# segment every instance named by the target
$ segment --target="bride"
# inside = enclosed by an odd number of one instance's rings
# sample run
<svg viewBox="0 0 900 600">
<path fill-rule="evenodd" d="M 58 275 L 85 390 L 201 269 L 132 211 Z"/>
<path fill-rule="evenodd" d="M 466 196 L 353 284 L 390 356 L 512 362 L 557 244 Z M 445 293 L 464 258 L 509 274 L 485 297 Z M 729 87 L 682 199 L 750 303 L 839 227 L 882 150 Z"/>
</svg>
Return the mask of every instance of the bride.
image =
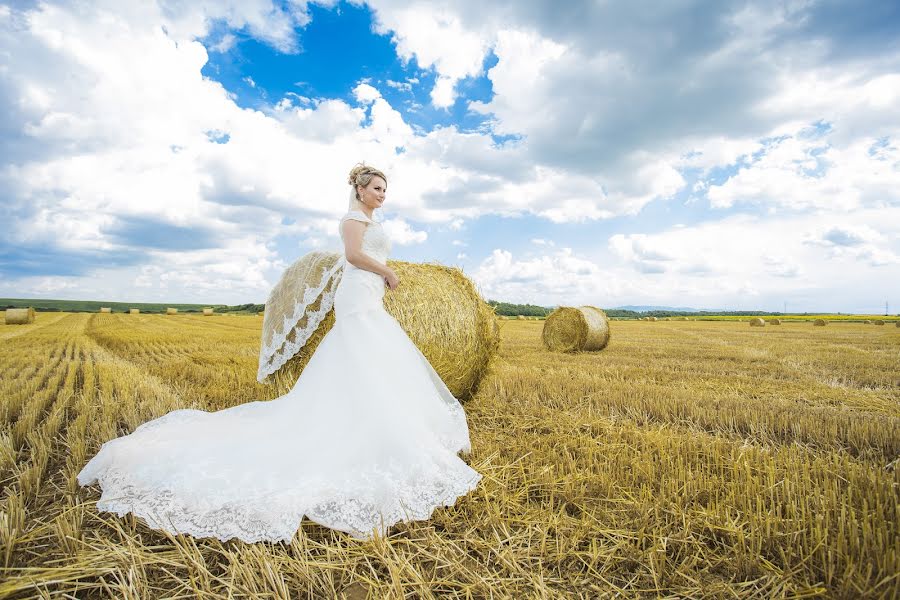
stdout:
<svg viewBox="0 0 900 600">
<path fill-rule="evenodd" d="M 448 506 L 476 487 L 482 476 L 456 454 L 470 451 L 469 433 L 463 408 L 382 303 L 386 286 L 393 291 L 401 282 L 386 262 L 391 243 L 372 212 L 384 203 L 387 185 L 385 174 L 369 166 L 357 165 L 350 173 L 350 209 L 339 224 L 344 248 L 343 273 L 334 296 L 335 321 L 289 392 L 273 400 L 250 402 L 214 412 L 183 408 L 144 423 L 130 434 L 106 442 L 76 477 L 81 486 L 99 482 L 102 492 L 96 508 L 123 516 L 129 512 L 144 519 L 150 527 L 197 537 L 238 538 L 244 541 L 291 541 L 303 517 L 361 540 L 384 534 L 396 522 L 429 519 L 435 507 Z"/>
</svg>

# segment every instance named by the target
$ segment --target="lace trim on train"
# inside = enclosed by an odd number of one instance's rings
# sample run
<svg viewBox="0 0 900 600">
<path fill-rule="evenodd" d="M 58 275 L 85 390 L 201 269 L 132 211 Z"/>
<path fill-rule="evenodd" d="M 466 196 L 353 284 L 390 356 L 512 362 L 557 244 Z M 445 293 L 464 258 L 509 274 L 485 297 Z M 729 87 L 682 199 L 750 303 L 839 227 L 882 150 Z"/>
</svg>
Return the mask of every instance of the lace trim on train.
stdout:
<svg viewBox="0 0 900 600">
<path fill-rule="evenodd" d="M 266 377 L 275 372 L 300 350 L 316 330 L 333 306 L 334 298 L 340 278 L 340 274 L 345 264 L 345 258 L 342 256 L 333 267 L 324 273 L 318 285 L 306 289 L 302 298 L 295 303 L 293 314 L 285 318 L 281 331 L 274 334 L 270 344 L 261 349 L 257 380 L 262 383 Z M 308 323 L 303 327 L 296 329 L 293 342 L 286 339 L 298 323 L 306 315 Z M 320 309 L 307 312 L 307 308 L 321 296 Z M 330 289 L 326 291 L 330 284 Z"/>
<path fill-rule="evenodd" d="M 98 510 L 116 513 L 120 518 L 129 512 L 144 519 L 151 528 L 164 530 L 173 534 L 188 534 L 197 538 L 214 537 L 222 541 L 237 538 L 245 542 L 274 541 L 290 542 L 299 528 L 303 515 L 324 526 L 346 532 L 358 540 L 371 540 L 373 528 L 385 535 L 391 526 L 401 521 L 428 520 L 437 507 L 454 505 L 458 498 L 475 489 L 482 476 L 461 462 L 456 468 L 449 469 L 436 463 L 417 477 L 398 478 L 386 471 L 375 471 L 373 477 L 361 477 L 353 497 L 330 499 L 309 497 L 309 489 L 317 489 L 315 483 L 303 486 L 296 492 L 256 498 L 257 505 L 225 501 L 219 505 L 213 500 L 204 500 L 207 509 L 192 510 L 179 502 L 178 494 L 167 488 L 140 489 L 121 471 L 108 469 L 99 478 L 103 493 L 97 504 Z M 369 483 L 378 482 L 377 488 L 387 487 L 392 490 L 391 498 L 376 498 Z"/>
</svg>

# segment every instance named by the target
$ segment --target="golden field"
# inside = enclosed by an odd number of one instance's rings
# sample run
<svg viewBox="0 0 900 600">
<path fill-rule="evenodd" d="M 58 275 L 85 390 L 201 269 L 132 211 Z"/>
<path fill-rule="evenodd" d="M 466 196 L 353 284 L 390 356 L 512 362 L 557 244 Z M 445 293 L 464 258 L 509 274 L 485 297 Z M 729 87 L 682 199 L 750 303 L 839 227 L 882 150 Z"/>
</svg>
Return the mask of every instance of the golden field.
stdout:
<svg viewBox="0 0 900 600">
<path fill-rule="evenodd" d="M 279 391 L 255 382 L 261 317 L 39 313 L 34 323 L 0 328 L 0 598 L 598 598 L 602 597 L 789 598 L 888 598 L 900 596 L 900 474 L 900 329 L 844 322 L 816 328 L 808 321 L 753 329 L 743 322 L 614 321 L 610 345 L 600 353 L 551 354 L 540 346 L 541 321 L 502 320 L 500 354 L 475 397 L 466 404 L 474 452 L 465 459 L 485 477 L 476 490 L 426 521 L 395 526 L 388 538 L 364 543 L 305 520 L 291 544 L 248 544 L 168 535 L 148 528 L 138 519 L 96 512 L 97 488 L 79 488 L 74 477 L 102 443 L 176 408 L 220 409 L 249 400 L 271 398 Z"/>
</svg>

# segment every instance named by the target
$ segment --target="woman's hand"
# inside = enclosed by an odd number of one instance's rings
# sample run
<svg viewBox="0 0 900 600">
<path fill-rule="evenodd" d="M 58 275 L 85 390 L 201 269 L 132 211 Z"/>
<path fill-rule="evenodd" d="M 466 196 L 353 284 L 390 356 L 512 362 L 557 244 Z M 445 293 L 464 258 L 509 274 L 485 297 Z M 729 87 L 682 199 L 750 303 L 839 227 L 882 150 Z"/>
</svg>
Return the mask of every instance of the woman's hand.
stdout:
<svg viewBox="0 0 900 600">
<path fill-rule="evenodd" d="M 386 284 L 390 290 L 396 289 L 399 284 L 399 278 L 396 274 L 392 269 L 388 268 L 387 271 L 388 271 L 384 278 Z"/>
</svg>

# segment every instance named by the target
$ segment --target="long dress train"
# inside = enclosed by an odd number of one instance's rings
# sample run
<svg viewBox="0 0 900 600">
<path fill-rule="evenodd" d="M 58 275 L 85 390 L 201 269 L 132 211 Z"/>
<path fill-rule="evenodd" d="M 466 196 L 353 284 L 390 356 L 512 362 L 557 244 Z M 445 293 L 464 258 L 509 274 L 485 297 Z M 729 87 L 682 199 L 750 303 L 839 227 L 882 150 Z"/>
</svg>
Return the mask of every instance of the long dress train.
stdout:
<svg viewBox="0 0 900 600">
<path fill-rule="evenodd" d="M 381 276 L 346 263 L 334 297 L 335 320 L 289 393 L 270 401 L 253 401 L 215 412 L 179 409 L 138 426 L 131 434 L 107 441 L 77 476 L 81 486 L 99 482 L 102 492 L 97 509 L 123 515 L 131 511 L 154 528 L 201 537 L 236 538 L 246 541 L 291 541 L 304 516 L 320 524 L 365 540 L 399 522 L 428 519 L 436 507 L 450 505 L 477 486 L 481 476 L 456 454 L 471 450 L 464 409 L 396 321 L 383 309 L 384 282 Z M 385 264 L 391 246 L 381 226 L 356 210 L 343 217 L 368 222 L 361 249 L 368 255 Z"/>
</svg>

